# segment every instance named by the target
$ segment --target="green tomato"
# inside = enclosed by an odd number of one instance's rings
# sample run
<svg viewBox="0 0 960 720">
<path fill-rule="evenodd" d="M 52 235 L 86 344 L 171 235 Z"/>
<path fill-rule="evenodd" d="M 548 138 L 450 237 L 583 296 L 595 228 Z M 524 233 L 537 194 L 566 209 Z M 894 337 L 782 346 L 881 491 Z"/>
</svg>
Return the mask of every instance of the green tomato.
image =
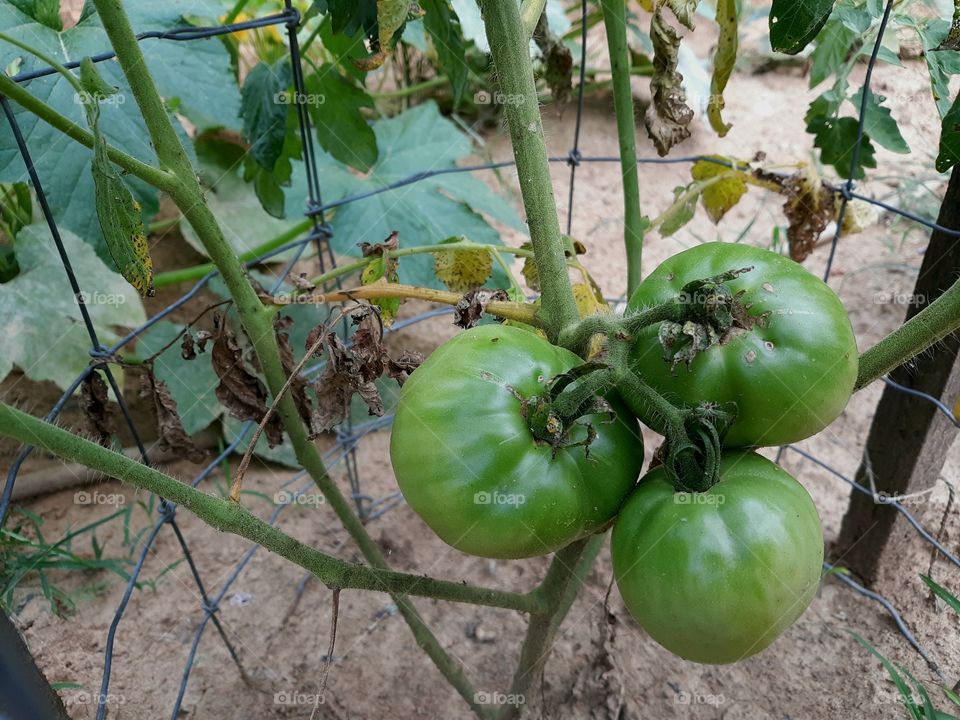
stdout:
<svg viewBox="0 0 960 720">
<path fill-rule="evenodd" d="M 565 445 L 581 442 L 588 436 L 588 423 L 597 434 L 589 446 L 555 448 L 535 437 L 521 411 L 523 400 L 544 393 L 546 381 L 583 363 L 578 356 L 520 328 L 487 324 L 462 333 L 438 348 L 411 376 L 402 388 L 392 430 L 391 459 L 399 487 L 410 506 L 444 542 L 466 553 L 491 558 L 521 558 L 549 553 L 608 525 L 636 482 L 644 456 L 638 422 L 617 398 L 607 398 L 616 414 L 587 415 L 575 421 Z"/>
<path fill-rule="evenodd" d="M 631 356 L 632 369 L 646 382 L 676 404 L 693 405 L 706 401 L 737 409 L 737 417 L 724 442 L 729 447 L 771 446 L 794 442 L 818 433 L 840 415 L 852 393 L 858 370 L 858 353 L 851 323 L 838 297 L 826 284 L 789 258 L 752 246 L 728 243 L 705 243 L 673 256 L 660 265 L 638 287 L 628 303 L 628 314 L 678 297 L 685 283 L 718 275 L 726 271 L 752 266 L 753 270 L 725 283 L 734 293 L 744 291 L 741 300 L 752 318 L 765 318 L 749 330 L 733 329 L 719 343 L 699 353 L 688 368 L 682 363 L 672 369 L 658 340 L 659 323 L 643 329 L 638 335 Z M 640 404 L 625 398 L 643 422 L 662 432 L 661 423 Z"/>
<path fill-rule="evenodd" d="M 809 494 L 790 474 L 756 453 L 739 451 L 725 455 L 721 460 L 720 481 L 705 493 L 676 492 L 666 478 L 662 465 L 647 474 L 619 514 L 612 534 L 611 549 L 615 578 L 626 607 L 648 634 L 670 652 L 694 662 L 720 664 L 735 662 L 762 651 L 805 611 L 818 589 L 823 557 L 823 538 L 819 516 Z"/>
</svg>

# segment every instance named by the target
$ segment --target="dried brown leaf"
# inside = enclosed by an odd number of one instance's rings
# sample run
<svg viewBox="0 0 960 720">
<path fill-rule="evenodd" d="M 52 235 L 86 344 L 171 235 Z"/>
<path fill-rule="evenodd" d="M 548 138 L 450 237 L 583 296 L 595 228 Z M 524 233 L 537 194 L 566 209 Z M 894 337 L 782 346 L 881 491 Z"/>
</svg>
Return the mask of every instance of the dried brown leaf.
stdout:
<svg viewBox="0 0 960 720">
<path fill-rule="evenodd" d="M 244 421 L 250 420 L 259 423 L 267 412 L 267 392 L 262 382 L 247 369 L 241 348 L 234 333 L 230 329 L 223 318 L 215 315 L 215 323 L 217 330 L 213 345 L 211 359 L 213 367 L 220 381 L 216 389 L 216 396 L 223 406 L 237 419 Z M 273 414 L 264 431 L 271 447 L 282 443 L 282 427 L 278 415 Z"/>
<path fill-rule="evenodd" d="M 464 329 L 468 329 L 475 326 L 479 321 L 487 305 L 492 301 L 509 301 L 509 295 L 503 289 L 489 289 L 479 288 L 465 294 L 454 308 L 454 324 Z"/>
<path fill-rule="evenodd" d="M 835 212 L 835 201 L 833 192 L 815 177 L 806 172 L 801 172 L 785 180 L 783 184 L 783 190 L 788 196 L 782 208 L 789 223 L 787 234 L 791 259 L 801 262 L 810 255 L 821 233 L 834 218 Z"/>
<path fill-rule="evenodd" d="M 177 405 L 166 384 L 155 376 L 151 365 L 142 365 L 140 396 L 144 398 L 148 397 L 152 399 L 156 414 L 160 449 L 171 451 L 195 463 L 200 463 L 207 459 L 208 452 L 196 446 L 191 437 L 185 432 L 178 412 Z"/>
<path fill-rule="evenodd" d="M 693 111 L 686 103 L 686 97 L 682 85 L 683 76 L 677 71 L 679 49 L 681 38 L 678 32 L 666 22 L 659 7 L 653 15 L 650 34 L 654 50 L 654 73 L 651 79 L 651 103 L 644 116 L 646 129 L 660 156 L 665 156 L 673 146 L 688 138 L 690 134 L 689 125 L 694 115 Z"/>
<path fill-rule="evenodd" d="M 107 385 L 98 371 L 91 371 L 84 380 L 81 386 L 80 405 L 88 430 L 95 435 L 98 443 L 105 447 L 109 447 L 111 443 L 111 436 L 115 433 L 114 422 L 114 412 L 110 405 Z"/>
</svg>

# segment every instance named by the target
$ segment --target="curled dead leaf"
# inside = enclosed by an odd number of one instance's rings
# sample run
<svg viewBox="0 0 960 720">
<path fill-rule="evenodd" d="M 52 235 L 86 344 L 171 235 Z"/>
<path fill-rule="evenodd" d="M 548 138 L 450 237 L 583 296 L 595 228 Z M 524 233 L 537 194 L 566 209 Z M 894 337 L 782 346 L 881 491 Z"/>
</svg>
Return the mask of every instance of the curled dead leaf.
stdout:
<svg viewBox="0 0 960 720">
<path fill-rule="evenodd" d="M 782 208 L 789 222 L 787 234 L 791 259 L 801 263 L 812 252 L 821 233 L 834 218 L 835 212 L 835 200 L 833 191 L 822 183 L 819 177 L 808 171 L 803 171 L 783 181 L 783 192 L 788 196 Z"/>
<path fill-rule="evenodd" d="M 208 452 L 196 446 L 192 439 L 185 431 L 179 415 L 177 405 L 166 384 L 155 376 L 152 365 L 141 365 L 140 388 L 139 394 L 141 398 L 148 398 L 152 400 L 156 415 L 160 449 L 174 453 L 195 463 L 202 463 L 208 456 Z"/>
<path fill-rule="evenodd" d="M 677 71 L 679 50 L 681 38 L 678 32 L 666 22 L 659 7 L 652 17 L 650 35 L 654 50 L 654 73 L 651 79 L 651 103 L 644 116 L 646 129 L 660 156 L 665 156 L 671 148 L 690 136 L 689 124 L 694 116 L 693 110 L 688 106 L 682 84 L 683 76 Z"/>
<path fill-rule="evenodd" d="M 466 293 L 454 308 L 454 324 L 464 329 L 468 329 L 475 326 L 479 321 L 487 305 L 492 301 L 506 301 L 510 299 L 508 293 L 501 289 L 489 289 L 479 288 Z"/>
<path fill-rule="evenodd" d="M 94 370 L 90 372 L 81 384 L 80 406 L 88 430 L 94 434 L 98 443 L 102 446 L 109 447 L 111 443 L 111 438 L 115 431 L 113 410 L 110 405 L 107 385 L 98 371 Z"/>
</svg>

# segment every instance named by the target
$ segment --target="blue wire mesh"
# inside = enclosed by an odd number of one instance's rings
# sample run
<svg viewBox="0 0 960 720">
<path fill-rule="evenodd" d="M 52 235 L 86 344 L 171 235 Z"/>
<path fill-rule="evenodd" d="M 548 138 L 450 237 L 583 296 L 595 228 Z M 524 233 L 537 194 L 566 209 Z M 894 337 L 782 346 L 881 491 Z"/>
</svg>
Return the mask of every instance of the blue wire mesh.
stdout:
<svg viewBox="0 0 960 720">
<path fill-rule="evenodd" d="M 294 99 L 301 134 L 308 193 L 306 216 L 312 219 L 312 228 L 303 236 L 248 262 L 250 267 L 291 249 L 297 250 L 280 275 L 273 290 L 277 291 L 309 244 L 314 244 L 322 270 L 337 264 L 329 241 L 333 232 L 324 215 L 329 210 L 443 174 L 494 170 L 515 165 L 511 160 L 417 172 L 385 186 L 326 202 L 322 199 L 309 115 L 301 100 L 306 94 L 297 32 L 302 18 L 288 0 L 284 12 L 241 22 L 209 27 L 186 27 L 138 34 L 138 40 L 188 41 L 270 26 L 286 25 L 295 92 Z M 166 524 L 175 536 L 199 593 L 202 615 L 186 660 L 171 716 L 175 720 L 180 712 L 199 644 L 209 623 L 217 630 L 240 673 L 245 674 L 239 657 L 217 617 L 220 603 L 260 547 L 251 545 L 217 592 L 208 592 L 176 519 L 177 506 L 162 499 L 157 508 L 158 518 L 146 537 L 108 631 L 96 718 L 102 720 L 106 711 L 116 635 L 149 551 Z M 7 98 L 0 95 L 0 106 L 12 131 L 90 337 L 92 362 L 59 398 L 45 419 L 54 422 L 78 387 L 93 371 L 102 373 L 113 390 L 123 416 L 144 464 L 150 464 L 146 449 L 106 361 L 162 319 L 192 300 L 219 273 L 210 271 L 187 292 L 108 348 L 101 344 L 84 303 L 84 298 L 20 129 Z M 403 502 L 398 491 L 377 499 L 362 493 L 356 462 L 356 448 L 365 435 L 390 426 L 392 415 L 355 425 L 349 421 L 336 432 L 336 443 L 323 459 L 331 467 L 343 462 L 359 516 L 369 523 Z M 582 156 L 579 146 L 584 100 L 587 1 L 581 0 L 581 55 L 574 141 L 568 155 L 549 157 L 551 163 L 566 163 L 570 168 L 566 232 L 572 225 L 576 171 L 581 163 L 618 163 L 617 156 Z M 932 230 L 960 238 L 960 232 L 896 206 L 856 193 L 852 178 L 840 186 L 841 201 L 837 224 L 823 278 L 830 276 L 848 203 L 851 198 L 867 202 Z M 889 600 L 864 587 L 843 573 L 830 573 L 850 588 L 884 606 L 905 638 L 940 678 L 945 678 Z M 851 158 L 851 178 L 856 175 L 865 126 L 865 109 L 871 77 L 894 2 L 888 0 L 866 72 L 856 143 Z M 930 534 L 897 499 L 878 496 L 876 500 L 890 505 L 930 544 L 952 564 L 960 568 L 960 560 Z M 214 473 L 247 437 L 255 424 L 246 422 L 235 437 L 190 483 L 195 487 Z M 25 445 L 12 463 L 0 501 L 0 526 L 6 520 L 17 475 L 33 448 Z M 777 453 L 777 463 L 787 449 L 820 466 L 858 492 L 874 493 L 819 459 L 796 446 L 785 446 Z M 941 400 L 883 378 L 888 385 L 932 404 L 959 428 L 960 422 Z M 702 161 L 726 163 L 712 156 L 639 157 L 638 164 L 678 164 Z M 452 311 L 447 307 L 395 322 L 390 333 Z M 16 75 L 13 80 L 21 83 L 55 73 L 52 67 Z M 96 63 L 114 58 L 116 54 L 107 51 L 92 57 Z M 268 520 L 275 524 L 287 505 L 278 505 Z M 304 477 L 301 470 L 281 485 L 285 489 Z M 293 498 L 304 493 L 313 483 L 309 481 L 293 492 Z M 80 62 L 69 62 L 64 67 L 75 68 Z M 300 594 L 308 576 L 297 585 Z M 834 567 L 824 563 L 826 571 Z"/>
</svg>

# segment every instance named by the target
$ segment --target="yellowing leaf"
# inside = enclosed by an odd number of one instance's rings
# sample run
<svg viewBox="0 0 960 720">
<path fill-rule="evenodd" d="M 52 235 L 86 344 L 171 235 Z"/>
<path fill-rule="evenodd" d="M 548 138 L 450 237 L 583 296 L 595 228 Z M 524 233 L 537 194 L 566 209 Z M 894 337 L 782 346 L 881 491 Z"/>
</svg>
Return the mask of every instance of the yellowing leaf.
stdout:
<svg viewBox="0 0 960 720">
<path fill-rule="evenodd" d="M 747 186 L 741 173 L 737 172 L 705 188 L 701 195 L 701 201 L 710 218 L 716 225 L 726 212 L 734 206 L 747 191 Z M 731 172 L 731 168 L 708 160 L 699 160 L 691 167 L 691 174 L 694 180 L 700 181 L 712 178 L 722 174 Z"/>
<path fill-rule="evenodd" d="M 596 293 L 592 287 L 585 283 L 574 283 L 572 287 L 574 298 L 581 318 L 599 314 L 609 314 L 611 311 L 609 306 L 603 299 L 598 297 Z"/>
<path fill-rule="evenodd" d="M 654 12 L 654 4 L 653 0 L 639 0 L 639 4 L 642 9 L 648 12 Z"/>
<path fill-rule="evenodd" d="M 725 106 L 723 94 L 735 64 L 738 45 L 738 20 L 736 0 L 717 0 L 716 19 L 719 30 L 718 44 L 714 60 L 714 70 L 711 82 L 711 92 L 708 105 L 707 113 L 711 126 L 720 137 L 725 136 L 732 126 L 723 122 L 721 114 Z"/>
<path fill-rule="evenodd" d="M 439 252 L 434 254 L 434 269 L 437 278 L 453 292 L 464 293 L 472 289 L 482 286 L 490 277 L 492 273 L 492 257 L 490 251 L 480 250 L 455 250 L 457 251 Z M 444 243 L 459 242 L 466 238 L 460 237 L 453 237 L 444 241 Z"/>
<path fill-rule="evenodd" d="M 394 283 L 399 282 L 399 264 L 397 259 L 389 255 L 390 251 L 398 248 L 398 233 L 392 233 L 384 242 L 379 244 L 361 243 L 361 249 L 364 256 L 374 258 L 364 269 L 361 274 L 361 285 L 368 285 Z M 385 325 L 391 325 L 399 310 L 401 303 L 401 298 L 376 298 L 369 301 L 374 305 L 379 307 L 382 320 Z"/>
</svg>

